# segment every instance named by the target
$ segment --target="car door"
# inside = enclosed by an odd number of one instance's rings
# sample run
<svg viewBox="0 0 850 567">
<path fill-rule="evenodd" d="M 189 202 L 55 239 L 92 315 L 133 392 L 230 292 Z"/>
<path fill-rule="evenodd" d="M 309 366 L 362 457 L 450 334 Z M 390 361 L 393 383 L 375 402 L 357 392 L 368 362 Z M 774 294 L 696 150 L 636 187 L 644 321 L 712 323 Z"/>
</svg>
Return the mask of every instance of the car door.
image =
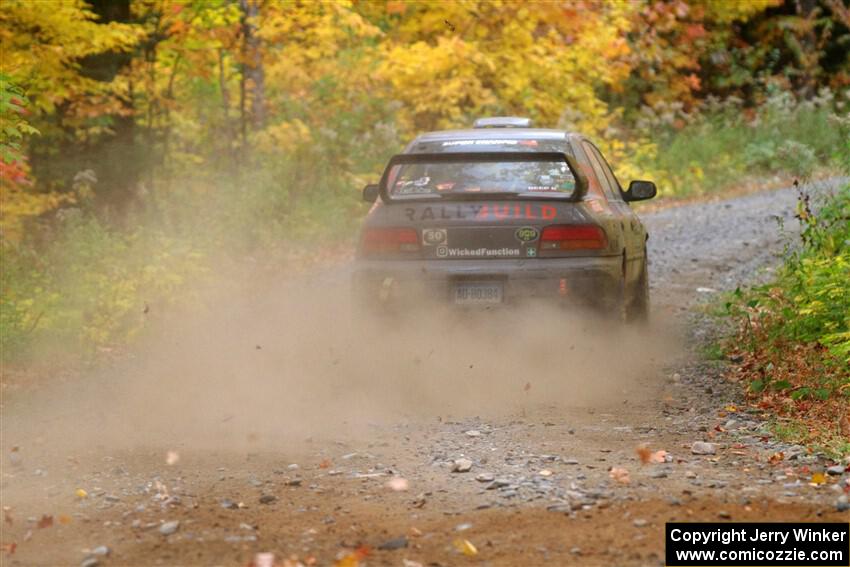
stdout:
<svg viewBox="0 0 850 567">
<path fill-rule="evenodd" d="M 599 170 L 600 181 L 609 201 L 609 205 L 616 213 L 620 220 L 625 240 L 627 271 L 626 278 L 631 282 L 635 281 L 640 275 L 644 255 L 646 235 L 645 228 L 629 205 L 622 199 L 622 190 L 611 168 L 598 149 L 590 142 L 584 140 L 583 145 L 595 169 Z"/>
</svg>

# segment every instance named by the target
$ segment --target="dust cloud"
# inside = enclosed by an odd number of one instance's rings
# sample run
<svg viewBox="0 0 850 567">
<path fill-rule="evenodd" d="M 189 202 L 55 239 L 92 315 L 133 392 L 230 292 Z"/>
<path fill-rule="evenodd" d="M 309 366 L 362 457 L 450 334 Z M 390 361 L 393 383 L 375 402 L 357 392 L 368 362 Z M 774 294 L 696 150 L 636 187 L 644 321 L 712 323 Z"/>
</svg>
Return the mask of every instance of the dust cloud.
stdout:
<svg viewBox="0 0 850 567">
<path fill-rule="evenodd" d="M 82 379 L 48 388 L 26 400 L 16 400 L 15 411 L 5 416 L 6 439 L 38 435 L 42 443 L 70 450 L 75 446 L 114 448 L 275 448 L 310 439 L 326 439 L 341 435 L 366 438 L 374 425 L 476 416 L 521 415 L 543 405 L 560 407 L 565 415 L 584 407 L 614 408 L 657 391 L 645 385 L 677 348 L 675 339 L 662 323 L 646 327 L 618 325 L 547 306 L 470 313 L 431 306 L 395 317 L 372 318 L 357 315 L 351 303 L 346 266 L 319 275 L 286 281 L 282 278 L 263 278 L 212 293 L 201 312 L 163 314 L 152 320 L 145 337 L 127 360 Z"/>
</svg>

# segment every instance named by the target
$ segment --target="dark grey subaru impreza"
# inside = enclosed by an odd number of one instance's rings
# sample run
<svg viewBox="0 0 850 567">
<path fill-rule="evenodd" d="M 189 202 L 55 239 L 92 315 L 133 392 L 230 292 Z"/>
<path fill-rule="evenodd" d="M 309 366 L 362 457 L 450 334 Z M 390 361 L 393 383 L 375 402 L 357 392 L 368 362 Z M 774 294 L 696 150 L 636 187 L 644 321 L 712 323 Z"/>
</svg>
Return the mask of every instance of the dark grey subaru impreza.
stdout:
<svg viewBox="0 0 850 567">
<path fill-rule="evenodd" d="M 363 224 L 352 278 L 356 301 L 369 306 L 396 309 L 420 304 L 426 300 L 466 307 L 520 306 L 540 299 L 567 306 L 587 306 L 633 321 L 647 317 L 649 297 L 645 228 L 628 203 L 651 198 L 657 193 L 653 182 L 633 180 L 624 191 L 598 148 L 582 135 L 558 130 L 533 128 L 526 118 L 498 117 L 476 120 L 473 129 L 432 132 L 419 136 L 389 162 L 378 185 L 367 185 L 362 198 L 374 204 Z"/>
</svg>

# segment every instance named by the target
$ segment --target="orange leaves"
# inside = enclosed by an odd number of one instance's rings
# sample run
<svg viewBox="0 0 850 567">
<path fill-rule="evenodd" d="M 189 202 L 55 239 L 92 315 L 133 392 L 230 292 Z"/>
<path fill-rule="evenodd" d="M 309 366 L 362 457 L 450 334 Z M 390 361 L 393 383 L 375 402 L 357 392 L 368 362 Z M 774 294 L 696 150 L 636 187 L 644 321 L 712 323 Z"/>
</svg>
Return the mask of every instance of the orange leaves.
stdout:
<svg viewBox="0 0 850 567">
<path fill-rule="evenodd" d="M 609 471 L 609 477 L 619 483 L 624 484 L 630 484 L 630 475 L 627 469 L 622 468 L 618 467 L 612 467 Z"/>
<path fill-rule="evenodd" d="M 784 453 L 780 451 L 772 454 L 768 459 L 768 463 L 775 465 L 780 463 L 784 461 L 785 457 Z"/>
<path fill-rule="evenodd" d="M 404 14 L 408 5 L 402 0 L 388 0 L 385 7 L 386 13 L 391 15 Z"/>
<path fill-rule="evenodd" d="M 361 561 L 367 558 L 371 551 L 370 547 L 362 545 L 352 552 L 345 554 L 334 563 L 334 567 L 359 567 Z"/>
<path fill-rule="evenodd" d="M 668 454 L 665 450 L 652 451 L 647 445 L 641 445 L 635 450 L 642 464 L 658 464 L 666 462 Z"/>
<path fill-rule="evenodd" d="M 42 529 L 52 527 L 54 523 L 53 515 L 45 515 L 40 516 L 42 517 L 37 521 L 36 526 L 37 528 Z"/>
</svg>

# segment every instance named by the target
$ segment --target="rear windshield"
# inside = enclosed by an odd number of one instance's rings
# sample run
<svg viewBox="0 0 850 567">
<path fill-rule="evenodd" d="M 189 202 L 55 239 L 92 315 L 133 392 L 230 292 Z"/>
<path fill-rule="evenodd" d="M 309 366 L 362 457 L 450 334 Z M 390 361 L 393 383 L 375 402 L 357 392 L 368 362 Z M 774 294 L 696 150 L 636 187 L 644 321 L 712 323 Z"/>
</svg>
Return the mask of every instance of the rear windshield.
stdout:
<svg viewBox="0 0 850 567">
<path fill-rule="evenodd" d="M 470 198 L 489 196 L 496 194 L 514 194 L 531 197 L 537 196 L 550 197 L 570 197 L 575 190 L 575 178 L 565 161 L 523 161 L 477 162 L 470 160 L 469 162 L 400 164 L 392 167 L 387 176 L 387 192 L 391 198 L 398 199 L 432 198 L 447 195 L 466 195 Z"/>
</svg>

